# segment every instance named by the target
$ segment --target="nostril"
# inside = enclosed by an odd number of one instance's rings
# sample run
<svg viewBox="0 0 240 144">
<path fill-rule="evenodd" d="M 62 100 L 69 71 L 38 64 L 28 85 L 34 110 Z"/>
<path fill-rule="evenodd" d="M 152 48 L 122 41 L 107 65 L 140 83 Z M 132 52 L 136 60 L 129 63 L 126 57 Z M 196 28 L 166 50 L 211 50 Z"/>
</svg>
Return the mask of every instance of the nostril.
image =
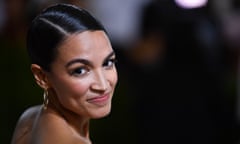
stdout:
<svg viewBox="0 0 240 144">
<path fill-rule="evenodd" d="M 98 83 L 100 82 L 96 83 L 93 83 L 91 87 L 93 90 L 102 91 L 106 91 L 107 89 L 107 85 L 103 83 Z"/>
</svg>

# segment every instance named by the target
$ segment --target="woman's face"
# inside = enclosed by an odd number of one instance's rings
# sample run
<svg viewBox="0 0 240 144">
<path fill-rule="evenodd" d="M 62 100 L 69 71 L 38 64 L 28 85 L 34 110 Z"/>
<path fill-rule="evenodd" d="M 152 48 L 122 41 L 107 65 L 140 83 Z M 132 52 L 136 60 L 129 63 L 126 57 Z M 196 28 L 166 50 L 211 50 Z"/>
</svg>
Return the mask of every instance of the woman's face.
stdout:
<svg viewBox="0 0 240 144">
<path fill-rule="evenodd" d="M 99 118 L 105 116 L 110 112 L 111 108 L 111 101 L 117 80 L 118 79 L 115 64 L 115 55 L 108 38 L 103 31 L 86 31 L 81 33 L 71 35 L 59 46 L 57 56 L 51 66 L 51 72 L 47 73 L 51 87 L 56 95 L 59 102 L 63 107 L 73 112 L 86 117 L 93 118 Z"/>
</svg>

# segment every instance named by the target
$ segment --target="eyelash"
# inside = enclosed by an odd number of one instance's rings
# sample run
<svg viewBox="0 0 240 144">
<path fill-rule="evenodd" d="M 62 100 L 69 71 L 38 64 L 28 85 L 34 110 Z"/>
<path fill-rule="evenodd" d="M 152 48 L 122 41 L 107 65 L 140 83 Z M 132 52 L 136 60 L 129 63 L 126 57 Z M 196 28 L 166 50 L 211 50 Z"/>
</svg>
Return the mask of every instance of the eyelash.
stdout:
<svg viewBox="0 0 240 144">
<path fill-rule="evenodd" d="M 89 71 L 89 69 L 85 67 L 79 67 L 75 69 L 71 72 L 71 75 L 76 76 L 82 76 L 88 73 Z M 103 63 L 103 67 L 107 68 L 108 69 L 114 68 L 113 67 L 117 61 L 116 58 L 112 58 L 107 60 Z M 109 64 L 110 63 L 112 64 Z"/>
<path fill-rule="evenodd" d="M 103 64 L 104 67 L 111 68 L 114 66 L 117 61 L 116 58 L 113 58 L 106 60 Z M 109 63 L 109 62 L 111 62 L 110 66 Z"/>
<path fill-rule="evenodd" d="M 80 76 L 84 75 L 89 72 L 88 68 L 84 67 L 79 67 L 75 69 L 71 72 L 71 75 L 76 76 Z"/>
</svg>

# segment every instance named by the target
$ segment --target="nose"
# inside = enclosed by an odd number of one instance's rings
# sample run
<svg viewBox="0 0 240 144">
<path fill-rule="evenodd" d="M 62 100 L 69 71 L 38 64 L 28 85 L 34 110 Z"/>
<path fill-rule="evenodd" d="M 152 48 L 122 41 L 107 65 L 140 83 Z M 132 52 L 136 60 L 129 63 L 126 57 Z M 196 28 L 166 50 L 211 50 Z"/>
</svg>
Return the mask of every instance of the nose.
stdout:
<svg viewBox="0 0 240 144">
<path fill-rule="evenodd" d="M 106 77 L 104 72 L 101 70 L 97 70 L 94 74 L 94 80 L 91 87 L 92 87 L 93 90 L 102 91 L 106 91 L 108 86 L 108 81 Z"/>
</svg>

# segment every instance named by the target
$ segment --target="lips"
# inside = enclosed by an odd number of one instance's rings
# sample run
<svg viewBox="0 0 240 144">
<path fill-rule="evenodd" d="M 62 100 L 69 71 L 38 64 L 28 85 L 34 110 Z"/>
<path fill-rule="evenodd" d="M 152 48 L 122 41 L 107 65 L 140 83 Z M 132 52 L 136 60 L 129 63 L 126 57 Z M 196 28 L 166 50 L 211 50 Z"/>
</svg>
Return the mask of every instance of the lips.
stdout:
<svg viewBox="0 0 240 144">
<path fill-rule="evenodd" d="M 110 97 L 110 95 L 108 94 L 103 94 L 105 95 L 98 96 L 91 98 L 87 99 L 87 102 L 100 106 L 103 106 L 107 104 Z"/>
</svg>

